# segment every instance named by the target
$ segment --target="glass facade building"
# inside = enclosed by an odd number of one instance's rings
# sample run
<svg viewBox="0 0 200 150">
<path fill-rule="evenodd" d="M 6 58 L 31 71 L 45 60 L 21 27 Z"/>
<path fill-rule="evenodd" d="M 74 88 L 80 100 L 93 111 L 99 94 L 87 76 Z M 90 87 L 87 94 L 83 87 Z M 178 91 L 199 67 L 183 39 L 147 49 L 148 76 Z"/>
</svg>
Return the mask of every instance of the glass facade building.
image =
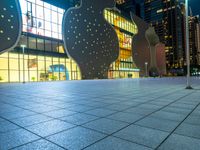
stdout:
<svg viewBox="0 0 200 150">
<path fill-rule="evenodd" d="M 120 49 L 120 53 L 118 58 L 110 67 L 109 74 L 109 78 L 138 78 L 139 76 L 139 70 L 134 63 L 132 55 L 133 55 L 132 48 L 132 39 L 133 35 L 137 34 L 138 30 L 137 29 L 137 25 L 127 18 L 126 18 L 115 11 L 109 10 L 105 10 L 104 13 L 104 15 L 107 21 L 114 26 L 116 32 L 118 36 Z"/>
<path fill-rule="evenodd" d="M 44 81 L 67 80 L 81 80 L 81 73 L 79 68 L 75 62 L 66 55 L 64 48 L 62 38 L 62 21 L 64 10 L 48 3 L 44 2 L 40 0 L 19 0 L 21 5 L 22 13 L 22 19 L 23 23 L 22 32 L 21 38 L 17 46 L 12 50 L 8 52 L 4 53 L 0 55 L 0 82 L 23 82 Z M 113 63 L 110 67 L 109 74 L 109 78 L 118 78 L 139 77 L 139 70 L 134 64 L 132 57 L 132 51 L 131 47 L 132 41 L 132 36 L 137 33 L 137 29 L 136 25 L 129 20 L 120 15 L 113 11 L 105 10 L 104 14 L 106 19 L 114 26 L 119 38 L 120 44 L 120 55 L 117 61 Z"/>
<path fill-rule="evenodd" d="M 20 0 L 22 15 L 23 26 L 21 38 L 16 48 L 9 52 L 4 53 L 0 55 L 0 82 L 22 82 L 41 81 L 66 80 L 77 80 L 81 79 L 81 74 L 79 69 L 75 62 L 66 55 L 64 51 L 63 41 L 62 40 L 61 27 L 64 10 L 39 0 Z M 24 53 L 23 52 L 23 47 L 21 46 L 25 46 Z"/>
</svg>

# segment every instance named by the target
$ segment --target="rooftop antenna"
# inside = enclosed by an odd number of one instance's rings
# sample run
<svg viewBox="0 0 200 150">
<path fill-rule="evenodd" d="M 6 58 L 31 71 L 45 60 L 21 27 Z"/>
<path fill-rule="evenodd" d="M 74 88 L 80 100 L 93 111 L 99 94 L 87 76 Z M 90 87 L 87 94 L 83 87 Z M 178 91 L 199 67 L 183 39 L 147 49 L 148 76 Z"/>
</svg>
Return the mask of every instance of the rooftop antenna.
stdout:
<svg viewBox="0 0 200 150">
<path fill-rule="evenodd" d="M 190 16 L 193 16 L 192 8 L 190 7 L 189 6 L 190 12 Z"/>
</svg>

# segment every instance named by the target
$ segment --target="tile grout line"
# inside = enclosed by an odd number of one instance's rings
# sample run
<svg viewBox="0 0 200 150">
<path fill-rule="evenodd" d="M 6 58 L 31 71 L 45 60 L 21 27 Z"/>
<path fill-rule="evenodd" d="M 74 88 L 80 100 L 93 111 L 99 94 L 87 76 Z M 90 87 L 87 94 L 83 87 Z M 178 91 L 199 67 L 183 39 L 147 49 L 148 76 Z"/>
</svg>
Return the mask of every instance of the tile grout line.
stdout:
<svg viewBox="0 0 200 150">
<path fill-rule="evenodd" d="M 155 149 L 155 150 L 159 150 L 157 149 L 169 138 L 180 125 L 192 114 L 192 111 L 193 113 L 195 109 L 199 106 L 200 106 L 200 101 L 195 107 L 195 108 L 191 110 L 191 112 L 187 115 L 186 116 L 177 126 L 173 131 L 172 129 L 172 132 L 159 144 Z"/>
<path fill-rule="evenodd" d="M 117 137 L 112 134 L 114 134 L 130 126 L 135 124 L 137 122 L 143 119 L 156 112 L 161 110 L 162 109 L 175 102 L 178 101 L 183 98 L 188 96 L 189 95 L 193 93 L 190 93 L 186 95 L 181 97 L 176 100 L 175 100 L 169 104 L 151 113 L 143 117 L 128 125 L 116 131 L 111 134 L 110 134 L 102 139 L 99 140 L 91 144 L 84 148 L 83 149 L 87 148 L 100 141 L 101 141 L 106 138 L 110 136 Z M 100 132 L 94 129 L 93 130 L 98 132 Z M 127 139 L 122 139 L 125 140 Z M 131 142 L 134 143 L 136 142 Z M 119 138 L 118 136 L 117 138 Z M 142 145 L 141 143 L 140 145 Z M 148 147 L 147 145 L 146 147 Z"/>
<path fill-rule="evenodd" d="M 40 114 L 44 115 L 44 114 L 36 112 L 38 113 L 36 114 Z M 53 118 L 58 120 L 60 119 L 57 118 Z M 79 112 L 79 113 L 83 113 L 84 114 L 83 112 Z M 146 103 L 151 102 L 149 101 L 147 102 Z M 121 111 L 118 111 L 115 113 L 119 112 Z M 101 108 L 103 107 L 98 107 Z M 98 98 L 97 96 L 96 98 Z M 143 103 L 145 104 L 145 102 Z M 63 109 L 65 109 L 64 107 Z M 51 143 L 53 143 L 52 141 Z M 155 93 L 155 92 L 154 91 L 154 93 Z M 144 97 L 145 97 L 145 96 L 144 95 Z M 62 100 L 62 102 L 63 102 L 63 101 Z M 9 103 L 8 102 L 8 104 L 9 104 Z M 47 104 L 47 106 L 48 106 L 48 105 Z M 133 107 L 134 107 L 134 106 L 133 105 Z M 97 107 L 96 106 L 96 108 L 97 108 Z M 23 109 L 24 109 L 24 108 L 23 107 Z M 61 109 L 62 109 L 62 108 L 61 107 Z M 95 109 L 95 108 L 94 107 L 94 109 Z M 30 109 L 30 111 L 31 111 L 31 110 Z M 108 114 L 108 116 L 109 116 L 109 115 Z M 26 117 L 27 117 L 27 116 L 26 115 Z M 106 117 L 105 116 L 105 118 L 106 118 Z M 39 123 L 38 122 L 38 124 L 39 124 Z M 67 128 L 67 130 L 68 130 L 68 129 Z M 56 134 L 56 133 L 55 132 L 55 134 Z M 25 145 L 26 145 L 26 144 L 25 143 Z"/>
<path fill-rule="evenodd" d="M 27 129 L 17 124 L 16 124 L 13 122 L 5 118 L 1 117 L 2 118 L 20 127 L 23 129 L 24 129 L 42 138 L 43 139 L 47 140 L 47 141 L 52 143 L 62 148 L 64 148 L 59 145 L 53 142 L 46 139 L 46 137 L 54 135 L 68 130 L 74 128 L 78 126 L 76 124 L 74 127 L 64 130 L 61 131 L 47 136 L 45 137 L 40 136 L 31 131 L 30 131 Z M 161 97 L 158 97 L 154 99 L 150 100 L 152 101 L 156 99 L 158 99 L 163 96 L 159 96 Z M 101 133 L 101 132 L 94 130 L 95 131 Z M 102 140 L 106 138 L 105 136 L 103 139 L 100 140 Z M 60 119 L 54 118 L 55 119 L 59 120 Z M 36 113 L 41 114 L 43 113 L 38 113 L 38 112 Z M 144 104 L 146 103 L 148 102 L 144 102 Z M 97 119 L 101 119 L 101 116 L 100 118 Z M 28 144 L 27 142 L 25 145 Z M 17 107 L 21 108 L 18 106 L 17 106 Z M 104 117 L 102 117 L 102 118 L 106 118 Z M 92 130 L 89 128 L 88 128 L 88 129 Z M 104 133 L 103 133 L 104 135 L 106 134 Z M 33 141 L 29 142 L 32 143 L 32 142 Z M 181 89 L 177 90 L 178 91 Z M 176 92 L 171 92 L 174 93 Z M 49 121 L 44 121 L 47 122 Z M 29 110 L 28 108 L 27 110 Z M 81 127 L 83 127 L 82 125 Z M 110 136 L 109 134 L 108 136 Z"/>
<path fill-rule="evenodd" d="M 39 137 L 39 139 L 28 142 L 17 146 L 12 148 L 10 148 L 10 150 L 21 146 L 26 145 L 30 143 L 34 143 L 32 142 L 37 141 L 43 139 L 49 142 L 62 148 L 66 150 L 67 150 L 67 149 L 59 145 L 58 144 L 48 140 L 41 136 L 29 130 L 24 127 L 17 124 L 5 118 L 1 117 L 2 118 L 13 124 L 14 124 L 19 127 L 21 128 L 15 130 L 15 131 L 18 130 L 22 129 L 27 131 Z M 69 128 L 70 129 L 74 128 L 77 126 L 73 126 L 75 127 Z"/>
</svg>

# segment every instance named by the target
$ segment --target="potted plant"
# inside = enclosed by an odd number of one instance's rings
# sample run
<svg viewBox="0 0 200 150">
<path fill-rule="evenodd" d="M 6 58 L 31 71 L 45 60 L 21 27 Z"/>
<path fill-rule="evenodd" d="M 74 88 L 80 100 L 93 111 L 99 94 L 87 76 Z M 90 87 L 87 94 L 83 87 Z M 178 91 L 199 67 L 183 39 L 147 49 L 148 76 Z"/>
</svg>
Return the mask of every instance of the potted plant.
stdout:
<svg viewBox="0 0 200 150">
<path fill-rule="evenodd" d="M 57 80 L 57 76 L 52 76 L 52 80 L 55 81 Z"/>
<path fill-rule="evenodd" d="M 35 81 L 35 77 L 33 77 L 30 79 L 34 82 Z"/>
</svg>

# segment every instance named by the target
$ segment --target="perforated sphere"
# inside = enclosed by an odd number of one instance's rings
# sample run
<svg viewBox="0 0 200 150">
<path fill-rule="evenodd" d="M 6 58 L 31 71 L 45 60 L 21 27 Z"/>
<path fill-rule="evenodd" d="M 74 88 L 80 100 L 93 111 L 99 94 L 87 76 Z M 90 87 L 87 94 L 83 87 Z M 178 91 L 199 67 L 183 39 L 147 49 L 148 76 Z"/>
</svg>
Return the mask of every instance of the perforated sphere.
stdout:
<svg viewBox="0 0 200 150">
<path fill-rule="evenodd" d="M 63 33 L 65 48 L 70 56 L 78 63 L 81 70 L 83 79 L 86 78 L 105 78 L 109 67 L 111 63 L 115 61 L 118 57 L 119 53 L 119 45 L 117 35 L 115 31 L 111 25 L 105 20 L 102 12 L 106 8 L 110 7 L 110 6 L 114 7 L 114 0 L 107 0 L 103 2 L 98 0 L 82 0 L 82 5 L 78 8 L 74 8 L 70 9 L 64 14 Z"/>
<path fill-rule="evenodd" d="M 18 0 L 1 0 L 0 9 L 0 44 L 0 53 L 7 51 L 13 48 L 19 40 L 19 38 L 21 34 L 21 13 L 19 4 Z"/>
</svg>

